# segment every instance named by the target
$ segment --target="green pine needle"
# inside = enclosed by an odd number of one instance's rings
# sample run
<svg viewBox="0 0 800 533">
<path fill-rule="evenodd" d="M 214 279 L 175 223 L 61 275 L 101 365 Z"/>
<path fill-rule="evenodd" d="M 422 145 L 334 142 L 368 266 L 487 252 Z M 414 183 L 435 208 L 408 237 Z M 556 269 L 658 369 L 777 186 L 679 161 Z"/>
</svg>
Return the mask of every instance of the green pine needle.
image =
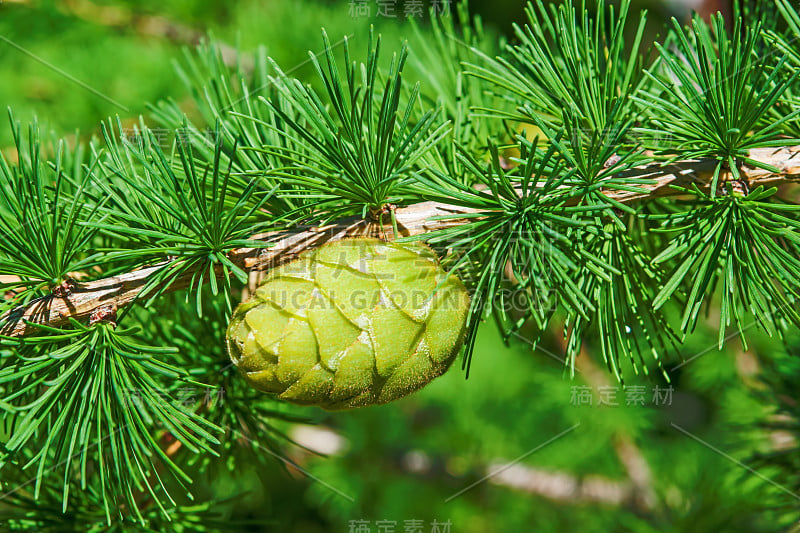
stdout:
<svg viewBox="0 0 800 533">
<path fill-rule="evenodd" d="M 794 143 L 796 139 L 779 138 L 782 125 L 800 113 L 798 108 L 775 120 L 769 113 L 798 76 L 799 71 L 787 76 L 783 73 L 788 59 L 783 55 L 776 55 L 773 42 L 764 42 L 759 23 L 743 29 L 739 18 L 733 29 L 734 39 L 728 36 L 723 17 L 719 15 L 712 18 L 710 27 L 698 17 L 694 18 L 690 28 L 683 29 L 673 18 L 673 33 L 674 49 L 658 44 L 661 63 L 647 74 L 661 89 L 637 99 L 653 113 L 649 125 L 638 130 L 651 138 L 651 148 L 662 153 L 675 154 L 672 160 L 710 157 L 718 161 L 711 184 L 711 197 L 717 196 L 722 171 L 729 171 L 734 179 L 738 179 L 740 165 L 746 164 L 777 172 L 777 170 L 749 157 L 749 150 L 760 147 L 779 146 Z"/>
<path fill-rule="evenodd" d="M 79 145 L 74 151 L 69 151 L 62 140 L 55 144 L 52 160 L 47 160 L 45 151 L 41 145 L 37 123 L 30 126 L 27 144 L 23 141 L 20 124 L 8 112 L 19 160 L 13 167 L 0 154 L 0 275 L 19 276 L 19 280 L 0 284 L 0 291 L 12 290 L 16 293 L 15 297 L 0 304 L 0 313 L 11 306 L 20 304 L 53 289 L 68 278 L 70 273 L 79 271 L 92 264 L 96 257 L 90 249 L 97 230 L 86 226 L 87 222 L 100 222 L 102 203 L 89 201 L 95 184 L 96 158 L 84 163 L 84 147 Z"/>
<path fill-rule="evenodd" d="M 327 35 L 323 33 L 325 60 L 324 65 L 311 53 L 310 58 L 324 87 L 322 94 L 285 74 L 275 65 L 278 76 L 272 79 L 281 98 L 263 99 L 281 123 L 265 123 L 254 117 L 248 117 L 261 126 L 275 129 L 290 139 L 292 145 L 305 147 L 302 151 L 284 146 L 252 146 L 247 149 L 279 157 L 285 162 L 282 166 L 271 171 L 272 176 L 290 189 L 285 194 L 299 196 L 327 213 L 329 219 L 356 213 L 364 217 L 388 204 L 400 203 L 408 199 L 408 186 L 420 171 L 420 161 L 447 136 L 449 124 L 441 122 L 438 108 L 419 113 L 419 89 L 415 85 L 407 95 L 403 90 L 402 73 L 408 54 L 406 45 L 392 59 L 384 78 L 379 73 L 380 38 L 375 39 L 371 32 L 366 63 L 357 63 L 352 59 L 348 39 L 344 40 L 344 74 L 339 70 Z M 289 106 L 295 114 L 288 113 L 284 106 Z"/>
<path fill-rule="evenodd" d="M 103 262 L 126 261 L 144 265 L 159 261 L 167 261 L 148 281 L 140 295 L 148 305 L 180 278 L 192 275 L 189 294 L 195 293 L 198 316 L 202 313 L 199 289 L 206 279 L 210 282 L 214 297 L 221 293 L 232 309 L 230 280 L 233 275 L 242 283 L 247 282 L 247 273 L 228 259 L 227 252 L 239 247 L 267 247 L 269 243 L 249 239 L 254 233 L 277 226 L 279 219 L 264 211 L 264 207 L 275 190 L 265 190 L 258 179 L 252 178 L 244 187 L 234 188 L 230 185 L 236 179 L 228 168 L 222 168 L 222 145 L 218 144 L 212 161 L 199 169 L 190 144 L 176 143 L 177 156 L 169 156 L 164 153 L 149 130 L 144 129 L 137 145 L 125 139 L 121 146 L 111 136 L 113 130 L 105 128 L 104 133 L 109 152 L 101 165 L 111 178 L 100 186 L 111 202 L 99 210 L 105 215 L 103 223 L 91 223 L 93 227 L 116 239 L 114 249 L 104 250 Z"/>
<path fill-rule="evenodd" d="M 723 345 L 729 327 L 734 327 L 746 344 L 745 331 L 758 324 L 771 334 L 783 335 L 789 325 L 800 326 L 800 316 L 796 304 L 800 289 L 800 222 L 795 215 L 800 206 L 777 202 L 772 198 L 778 190 L 759 187 L 746 196 L 736 192 L 728 185 L 724 196 L 712 197 L 694 189 L 699 205 L 690 210 L 651 217 L 662 222 L 660 230 L 676 234 L 668 246 L 653 260 L 655 264 L 673 264 L 673 272 L 652 303 L 658 309 L 685 286 L 686 293 L 681 328 L 686 334 L 695 328 L 704 303 L 709 307 L 711 295 L 718 294 L 720 299 L 719 346 Z"/>
<path fill-rule="evenodd" d="M 170 436 L 197 453 L 215 453 L 210 445 L 218 443 L 216 427 L 168 396 L 178 383 L 191 383 L 186 372 L 157 359 L 175 352 L 175 348 L 163 348 L 143 345 L 134 338 L 141 329 L 116 329 L 104 322 L 88 327 L 73 322 L 71 329 L 42 328 L 51 334 L 22 340 L 7 339 L 15 349 L 0 370 L 0 382 L 6 392 L 0 404 L 3 418 L 10 420 L 13 428 L 0 461 L 0 467 L 16 462 L 36 480 L 34 499 L 42 488 L 61 472 L 63 505 L 66 510 L 74 479 L 84 490 L 91 478 L 100 477 L 104 510 L 108 522 L 120 515 L 130 514 L 141 519 L 139 495 L 148 494 L 164 513 L 173 504 L 158 471 L 169 473 L 182 487 L 190 480 L 164 451 L 164 437 Z"/>
</svg>

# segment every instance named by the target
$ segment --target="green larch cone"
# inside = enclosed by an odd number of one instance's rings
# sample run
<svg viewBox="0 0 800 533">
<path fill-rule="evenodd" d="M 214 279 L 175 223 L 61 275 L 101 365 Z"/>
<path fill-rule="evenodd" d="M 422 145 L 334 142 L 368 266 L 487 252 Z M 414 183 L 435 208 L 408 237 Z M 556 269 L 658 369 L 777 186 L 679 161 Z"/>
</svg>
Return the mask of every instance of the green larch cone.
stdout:
<svg viewBox="0 0 800 533">
<path fill-rule="evenodd" d="M 445 372 L 455 358 L 464 339 L 469 302 L 468 292 L 460 280 L 442 269 L 434 252 L 423 243 L 393 243 L 371 238 L 358 238 L 330 242 L 301 255 L 298 259 L 270 271 L 251 299 L 238 306 L 227 330 L 228 351 L 233 362 L 255 388 L 295 403 L 318 406 L 332 410 L 386 403 L 414 392 Z"/>
</svg>

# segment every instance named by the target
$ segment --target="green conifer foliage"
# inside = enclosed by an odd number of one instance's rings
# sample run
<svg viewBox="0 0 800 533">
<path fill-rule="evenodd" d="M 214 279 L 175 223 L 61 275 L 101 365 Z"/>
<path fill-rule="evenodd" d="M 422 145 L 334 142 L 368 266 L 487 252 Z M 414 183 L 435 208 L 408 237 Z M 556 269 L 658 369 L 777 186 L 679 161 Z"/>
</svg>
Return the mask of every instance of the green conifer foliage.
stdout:
<svg viewBox="0 0 800 533">
<path fill-rule="evenodd" d="M 257 34 L 268 46 L 252 52 L 233 50 L 231 28 L 185 53 L 174 75 L 154 86 L 148 116 L 112 116 L 85 137 L 50 137 L 10 116 L 9 145 L 0 156 L 0 529 L 243 530 L 302 515 L 326 525 L 364 508 L 445 509 L 475 517 L 489 490 L 439 500 L 427 497 L 482 478 L 550 498 L 541 486 L 497 477 L 471 455 L 529 458 L 529 436 L 565 436 L 548 460 L 578 486 L 595 475 L 624 477 L 613 494 L 572 490 L 570 504 L 500 498 L 498 515 L 511 514 L 509 530 L 523 530 L 534 518 L 554 530 L 574 528 L 581 519 L 601 530 L 717 530 L 785 528 L 800 516 L 796 457 L 800 414 L 792 394 L 798 366 L 785 359 L 800 343 L 800 207 L 796 187 L 800 172 L 800 16 L 793 0 L 766 0 L 722 16 L 665 24 L 657 39 L 652 16 L 619 2 L 534 1 L 507 40 L 471 16 L 466 2 L 457 2 L 450 19 L 432 10 L 429 21 L 355 22 L 339 4 L 289 1 L 217 7 L 218 19 L 235 21 L 248 48 Z M 577 413 L 562 395 L 571 382 L 597 387 L 682 387 L 675 410 L 631 406 Z M 343 433 L 354 456 L 321 464 L 291 444 L 298 423 L 321 420 Z M 122 20 L 112 30 L 153 28 L 148 14 L 78 0 L 57 3 L 57 21 L 72 13 L 86 26 Z M 689 410 L 712 441 L 720 427 L 745 427 L 729 441 L 730 455 L 676 421 Z M 48 32 L 43 7 L 0 4 L 0 27 L 35 9 L 37 31 Z M 738 467 L 755 456 L 771 477 L 740 484 Z M 359 468 L 380 463 L 393 481 L 376 490 Z M 395 458 L 394 450 L 416 446 L 436 450 L 433 460 Z M 458 384 L 448 370 L 455 361 L 486 374 Z M 316 41 L 304 31 L 316 9 L 325 14 L 325 29 Z M 332 487 L 310 470 L 337 477 L 339 502 L 314 492 Z M 436 491 L 398 478 L 398 471 L 437 479 Z M 320 482 L 311 488 L 276 472 L 276 464 Z M 732 356 L 706 357 L 702 339 L 709 337 Z M 312 48 L 301 64 L 280 61 Z M 273 498 L 267 511 L 254 494 Z"/>
</svg>

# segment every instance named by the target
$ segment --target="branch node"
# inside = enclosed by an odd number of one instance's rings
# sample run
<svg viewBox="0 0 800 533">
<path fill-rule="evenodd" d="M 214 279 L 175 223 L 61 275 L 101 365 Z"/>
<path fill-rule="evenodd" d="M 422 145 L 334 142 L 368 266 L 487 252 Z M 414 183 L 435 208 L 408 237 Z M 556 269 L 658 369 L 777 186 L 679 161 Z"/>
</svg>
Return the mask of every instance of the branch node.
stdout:
<svg viewBox="0 0 800 533">
<path fill-rule="evenodd" d="M 115 328 L 117 325 L 117 306 L 114 304 L 106 304 L 108 305 L 103 305 L 97 308 L 91 313 L 89 321 L 90 326 L 100 322 L 105 322 L 110 324 Z"/>
<path fill-rule="evenodd" d="M 76 281 L 70 277 L 66 277 L 60 284 L 52 289 L 51 293 L 54 297 L 59 298 L 64 298 L 71 295 L 73 291 L 77 286 Z"/>
</svg>

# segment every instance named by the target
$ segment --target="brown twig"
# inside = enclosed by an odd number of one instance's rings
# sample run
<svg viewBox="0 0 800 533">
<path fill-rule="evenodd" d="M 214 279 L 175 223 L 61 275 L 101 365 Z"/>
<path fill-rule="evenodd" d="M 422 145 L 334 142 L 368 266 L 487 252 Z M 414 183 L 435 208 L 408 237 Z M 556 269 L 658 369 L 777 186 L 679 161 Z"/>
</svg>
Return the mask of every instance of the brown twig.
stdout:
<svg viewBox="0 0 800 533">
<path fill-rule="evenodd" d="M 498 472 L 498 466 L 503 469 L 489 479 L 491 483 L 543 497 L 553 501 L 571 504 L 599 504 L 611 506 L 624 506 L 645 513 L 652 511 L 638 497 L 636 485 L 626 480 L 616 480 L 597 475 L 579 477 L 567 473 L 550 471 L 517 464 L 512 466 L 497 464 L 487 469 L 487 473 Z"/>
<path fill-rule="evenodd" d="M 35 300 L 0 317 L 0 334 L 15 337 L 23 337 L 36 331 L 36 327 L 25 323 L 61 326 L 67 323 L 70 317 L 78 320 L 88 319 L 97 308 L 104 305 L 115 305 L 119 310 L 133 302 L 141 292 L 151 277 L 168 263 L 160 263 L 120 275 L 78 284 L 70 293 L 59 297 L 51 295 Z M 371 236 L 380 237 L 393 232 L 388 220 L 382 226 L 375 221 L 350 218 L 327 225 L 260 234 L 252 237 L 271 243 L 272 247 L 264 249 L 243 248 L 230 251 L 229 257 L 233 263 L 248 271 L 266 270 L 292 260 L 303 251 L 314 248 L 326 242 L 354 236 Z M 624 175 L 649 179 L 653 182 L 642 187 L 647 192 L 605 191 L 608 196 L 625 204 L 648 198 L 677 194 L 673 186 L 685 186 L 695 183 L 701 188 L 708 189 L 715 163 L 711 160 L 691 160 L 664 166 L 655 164 L 628 171 Z M 468 220 L 458 215 L 473 215 L 480 210 L 429 201 L 395 209 L 395 214 L 398 228 L 402 236 L 414 236 L 464 223 Z M 786 184 L 800 177 L 800 145 L 775 149 L 758 149 L 751 152 L 751 157 L 779 169 L 777 173 L 745 166 L 741 171 L 750 188 Z M 179 290 L 188 286 L 193 273 L 189 272 L 170 285 L 169 290 Z"/>
</svg>

